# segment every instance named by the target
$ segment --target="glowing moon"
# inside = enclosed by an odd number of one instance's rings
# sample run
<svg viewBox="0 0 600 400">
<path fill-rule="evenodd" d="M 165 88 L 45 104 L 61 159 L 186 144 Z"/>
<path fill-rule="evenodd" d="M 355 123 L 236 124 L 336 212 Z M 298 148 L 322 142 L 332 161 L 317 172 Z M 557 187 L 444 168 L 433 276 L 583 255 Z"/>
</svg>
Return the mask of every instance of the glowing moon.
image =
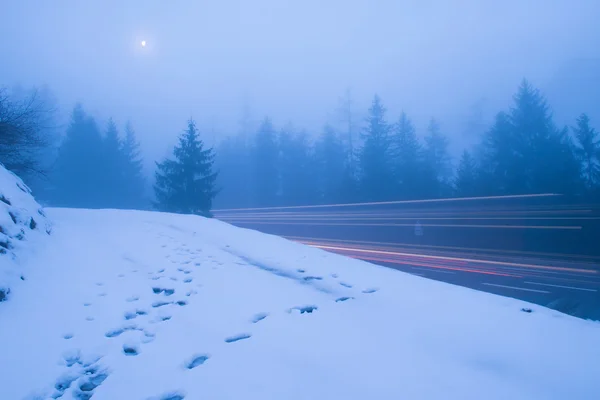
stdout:
<svg viewBox="0 0 600 400">
<path fill-rule="evenodd" d="M 144 47 L 146 46 L 146 41 L 144 40 L 141 41 L 141 46 Z"/>
</svg>

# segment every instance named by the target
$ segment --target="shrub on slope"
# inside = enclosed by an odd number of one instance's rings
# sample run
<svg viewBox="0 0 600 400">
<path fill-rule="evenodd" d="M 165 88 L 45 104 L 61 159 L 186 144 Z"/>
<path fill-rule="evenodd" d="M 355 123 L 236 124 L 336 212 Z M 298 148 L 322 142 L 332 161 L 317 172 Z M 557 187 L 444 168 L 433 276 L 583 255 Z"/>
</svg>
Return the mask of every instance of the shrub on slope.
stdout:
<svg viewBox="0 0 600 400">
<path fill-rule="evenodd" d="M 44 213 L 42 208 L 33 197 L 30 190 L 19 177 L 8 171 L 0 162 L 0 301 L 5 300 L 10 291 L 11 284 L 16 280 L 24 278 L 19 271 L 19 261 L 17 255 L 20 249 L 26 248 L 28 240 L 38 235 L 50 234 L 51 226 Z"/>
</svg>

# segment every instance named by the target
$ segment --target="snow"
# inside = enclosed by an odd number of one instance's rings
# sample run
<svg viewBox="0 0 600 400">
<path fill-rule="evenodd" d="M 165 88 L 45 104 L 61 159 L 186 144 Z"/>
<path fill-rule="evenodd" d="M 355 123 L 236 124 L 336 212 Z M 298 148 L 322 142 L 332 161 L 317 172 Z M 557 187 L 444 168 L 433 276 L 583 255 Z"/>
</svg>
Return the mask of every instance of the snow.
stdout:
<svg viewBox="0 0 600 400">
<path fill-rule="evenodd" d="M 37 242 L 35 252 L 21 261 L 29 276 L 0 308 L 0 351 L 4 373 L 0 374 L 0 399 L 105 399 L 293 399 L 596 399 L 600 390 L 600 323 L 581 320 L 532 304 L 417 277 L 201 217 L 135 211 L 51 209 L 45 211 L 53 224 L 52 236 Z"/>
<path fill-rule="evenodd" d="M 10 294 L 11 288 L 18 284 L 26 278 L 21 266 L 21 262 L 16 253 L 20 250 L 27 249 L 34 252 L 35 246 L 30 243 L 35 241 L 39 236 L 48 234 L 51 230 L 50 224 L 46 217 L 42 208 L 35 200 L 30 190 L 19 177 L 5 169 L 0 162 L 0 301 L 6 300 Z"/>
</svg>

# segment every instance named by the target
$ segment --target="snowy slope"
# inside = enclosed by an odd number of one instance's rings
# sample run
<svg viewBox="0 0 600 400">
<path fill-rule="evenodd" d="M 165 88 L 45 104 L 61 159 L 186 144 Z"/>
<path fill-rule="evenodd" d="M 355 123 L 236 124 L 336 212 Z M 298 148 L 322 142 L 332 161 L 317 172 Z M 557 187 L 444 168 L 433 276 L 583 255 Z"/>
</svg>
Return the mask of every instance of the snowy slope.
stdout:
<svg viewBox="0 0 600 400">
<path fill-rule="evenodd" d="M 597 399 L 600 389 L 600 325 L 514 300 L 420 278 L 200 217 L 134 211 L 47 209 L 54 226 L 52 236 L 38 244 L 37 253 L 27 259 L 28 279 L 0 308 L 0 341 L 3 371 L 0 375 L 0 399 L 90 398 L 97 400 L 144 399 L 482 399 Z M 534 309 L 532 313 L 521 312 L 522 306 Z"/>
<path fill-rule="evenodd" d="M 18 253 L 32 252 L 36 249 L 33 243 L 41 236 L 45 236 L 50 233 L 51 227 L 40 205 L 36 202 L 29 189 L 20 178 L 5 169 L 0 162 L 0 301 L 4 301 L 9 297 L 11 289 L 21 281 L 25 281 L 25 274 L 21 267 L 21 260 Z"/>
</svg>

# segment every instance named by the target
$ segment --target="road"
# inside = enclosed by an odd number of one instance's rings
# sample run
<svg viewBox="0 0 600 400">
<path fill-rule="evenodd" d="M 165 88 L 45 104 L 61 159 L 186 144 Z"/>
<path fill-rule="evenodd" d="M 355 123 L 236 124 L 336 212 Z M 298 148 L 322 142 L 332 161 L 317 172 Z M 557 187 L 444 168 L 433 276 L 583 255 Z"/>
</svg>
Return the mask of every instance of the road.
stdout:
<svg viewBox="0 0 600 400">
<path fill-rule="evenodd" d="M 356 205 L 330 205 L 315 207 L 291 207 L 216 211 L 216 217 L 239 226 L 277 235 L 312 246 L 420 276 L 483 291 L 516 298 L 557 309 L 576 316 L 600 320 L 600 239 L 600 213 L 595 206 L 571 204 L 556 196 L 492 198 L 458 201 L 371 203 Z"/>
</svg>

